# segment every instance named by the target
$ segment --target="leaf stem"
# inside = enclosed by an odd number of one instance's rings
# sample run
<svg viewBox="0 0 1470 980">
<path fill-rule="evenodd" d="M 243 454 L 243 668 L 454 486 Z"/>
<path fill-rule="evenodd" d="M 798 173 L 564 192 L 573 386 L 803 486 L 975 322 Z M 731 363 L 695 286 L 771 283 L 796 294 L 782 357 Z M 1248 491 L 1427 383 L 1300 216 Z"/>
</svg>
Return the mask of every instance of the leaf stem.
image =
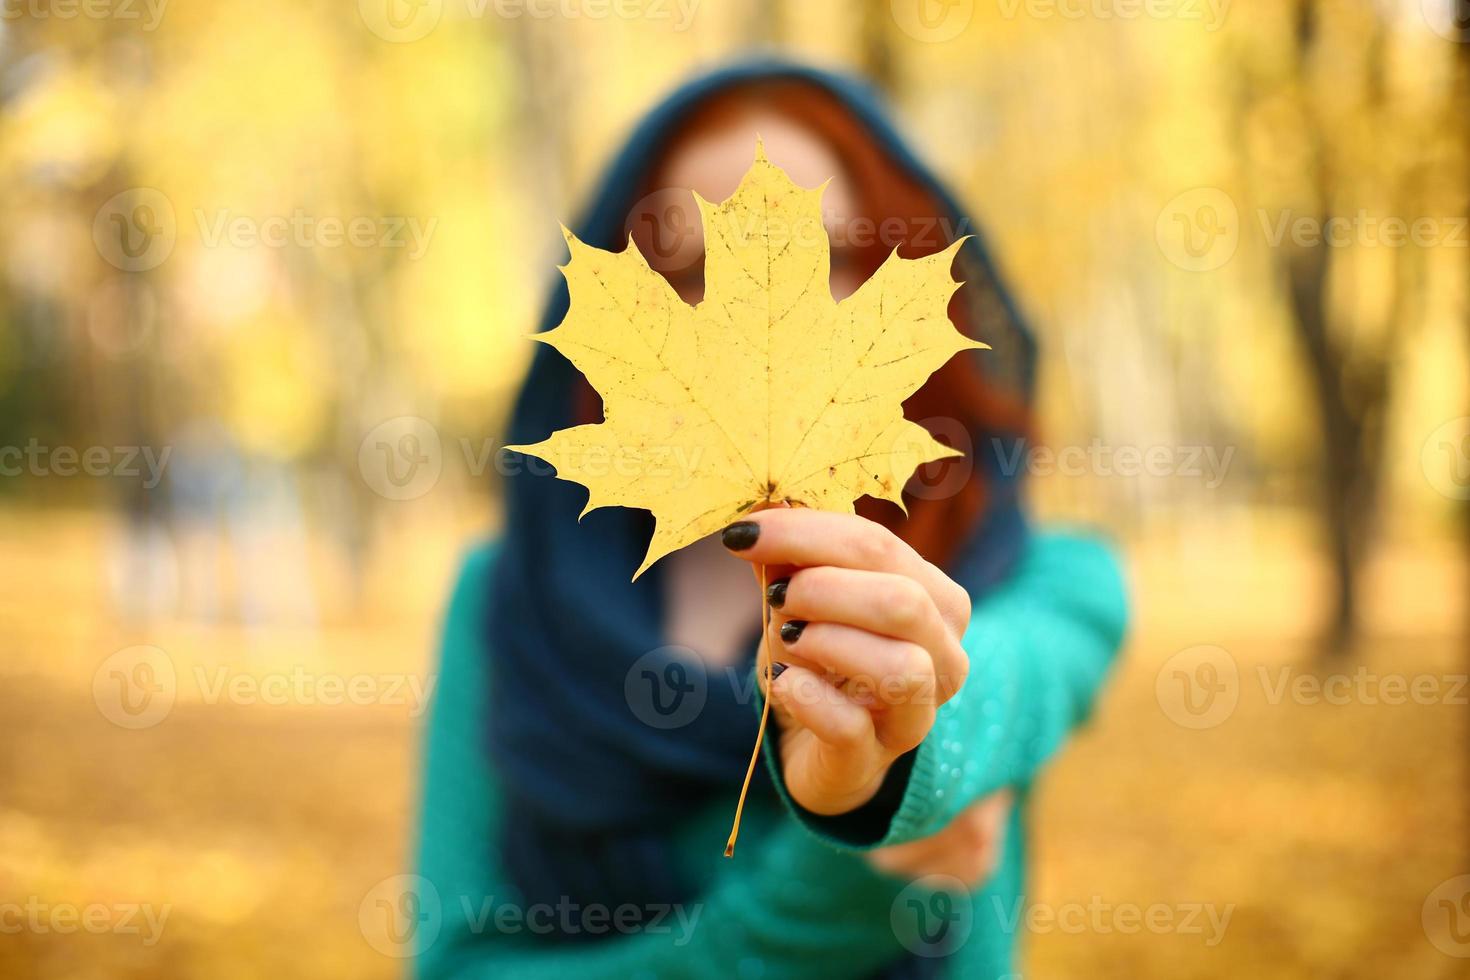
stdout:
<svg viewBox="0 0 1470 980">
<path fill-rule="evenodd" d="M 770 618 L 770 608 L 767 590 L 767 565 L 761 564 L 762 629 L 758 669 L 763 669 L 765 680 L 765 693 L 760 721 L 752 753 L 738 801 L 731 830 L 724 853 L 725 858 L 733 857 L 738 837 L 743 809 L 754 770 L 760 755 L 763 738 L 767 725 L 770 708 L 770 689 L 773 679 L 771 673 L 772 661 L 768 645 Z"/>
</svg>

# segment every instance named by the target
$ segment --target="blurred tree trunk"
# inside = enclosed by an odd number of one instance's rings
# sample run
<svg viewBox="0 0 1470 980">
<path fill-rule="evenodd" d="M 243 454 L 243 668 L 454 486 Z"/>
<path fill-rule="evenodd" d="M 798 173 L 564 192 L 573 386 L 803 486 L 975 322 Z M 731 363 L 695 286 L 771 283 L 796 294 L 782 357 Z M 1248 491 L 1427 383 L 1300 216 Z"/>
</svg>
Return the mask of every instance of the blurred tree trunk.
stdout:
<svg viewBox="0 0 1470 980">
<path fill-rule="evenodd" d="M 1388 373 L 1385 361 L 1355 369 L 1350 367 L 1338 341 L 1333 338 L 1324 299 L 1329 261 L 1325 245 L 1298 249 L 1289 261 L 1290 296 L 1296 333 L 1303 349 L 1320 418 L 1321 454 L 1319 501 L 1333 575 L 1333 605 L 1324 639 L 1328 653 L 1345 653 L 1357 629 L 1359 612 L 1358 581 L 1377 505 L 1382 453 L 1382 413 L 1388 398 Z"/>
<path fill-rule="evenodd" d="M 1459 164 L 1461 168 L 1460 177 L 1464 191 L 1461 202 L 1470 202 L 1470 127 L 1464 124 L 1463 113 L 1466 106 L 1470 106 L 1470 16 L 1461 15 L 1458 25 L 1459 31 L 1454 90 L 1447 119 L 1451 125 L 1458 125 L 1461 136 L 1461 143 Z M 1462 543 L 1470 560 L 1470 499 L 1461 504 Z M 1463 627 L 1467 666 L 1470 666 L 1470 603 L 1467 602 Z M 1466 342 L 1470 344 L 1470 303 L 1464 303 L 1463 311 Z M 1466 803 L 1470 806 L 1470 765 L 1466 767 L 1465 778 Z M 1470 280 L 1470 260 L 1466 260 L 1466 278 Z M 1456 4 L 1456 11 L 1463 11 L 1463 5 Z M 1467 739 L 1470 739 L 1470 727 L 1467 727 Z M 1463 758 L 1470 758 L 1470 752 L 1466 752 Z"/>
<path fill-rule="evenodd" d="M 1463 142 L 1461 161 L 1464 194 L 1462 200 L 1470 211 L 1470 125 L 1465 125 L 1463 113 L 1470 104 L 1470 12 L 1465 11 L 1464 4 L 1457 4 L 1455 10 L 1460 11 L 1458 57 L 1456 67 L 1456 94 L 1451 103 L 1452 110 L 1449 116 L 1452 123 L 1458 122 Z M 1470 555 L 1470 501 L 1466 501 L 1463 508 L 1465 543 Z M 1466 339 L 1470 344 L 1470 302 L 1464 308 Z M 1467 262 L 1466 277 L 1470 280 L 1470 262 Z M 1467 640 L 1470 640 L 1470 622 L 1467 622 Z M 1470 603 L 1467 603 L 1467 615 L 1470 615 Z"/>
<path fill-rule="evenodd" d="M 1345 654 L 1357 631 L 1359 614 L 1359 575 L 1377 508 L 1383 448 L 1383 416 L 1389 396 L 1389 359 L 1384 351 L 1350 355 L 1340 331 L 1334 330 L 1325 292 L 1334 252 L 1324 239 L 1310 246 L 1291 246 L 1286 266 L 1292 322 L 1308 368 L 1322 435 L 1318 498 L 1333 578 L 1333 606 L 1323 639 L 1328 654 Z M 1337 185 L 1331 162 L 1325 123 L 1304 94 L 1302 116 L 1311 123 L 1307 136 L 1316 165 L 1314 192 L 1319 230 L 1328 228 L 1335 212 Z M 1314 0 L 1306 0 L 1298 7 L 1297 60 L 1300 92 L 1310 93 L 1310 61 L 1319 38 Z M 1382 36 L 1375 42 L 1372 66 L 1376 74 L 1382 67 Z"/>
<path fill-rule="evenodd" d="M 866 0 L 862 14 L 859 58 L 863 71 L 873 84 L 887 95 L 891 95 L 895 90 L 896 79 L 893 48 L 890 27 L 892 20 L 890 0 Z"/>
<path fill-rule="evenodd" d="M 512 19 L 511 46 L 518 74 L 516 87 L 526 96 L 522 102 L 521 130 L 534 135 L 521 150 L 527 165 L 525 173 L 529 185 L 535 187 L 540 211 L 550 214 L 568 213 L 571 192 L 569 166 L 574 149 L 569 129 L 568 108 L 576 102 L 570 96 L 580 81 L 575 64 L 558 57 L 556 47 L 538 18 L 523 17 Z"/>
<path fill-rule="evenodd" d="M 757 0 L 749 8 L 746 31 L 748 42 L 753 47 L 777 48 L 784 42 L 783 0 Z"/>
</svg>

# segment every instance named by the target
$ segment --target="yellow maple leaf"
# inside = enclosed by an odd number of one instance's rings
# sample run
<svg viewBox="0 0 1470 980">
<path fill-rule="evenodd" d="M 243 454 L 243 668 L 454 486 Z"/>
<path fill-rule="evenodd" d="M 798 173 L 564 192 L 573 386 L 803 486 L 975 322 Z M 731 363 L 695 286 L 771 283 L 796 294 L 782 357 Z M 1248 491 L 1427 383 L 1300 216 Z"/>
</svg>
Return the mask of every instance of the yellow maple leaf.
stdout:
<svg viewBox="0 0 1470 980">
<path fill-rule="evenodd" d="M 563 228 L 572 258 L 562 270 L 569 284 L 570 309 L 560 326 L 537 337 L 569 358 L 604 399 L 604 422 L 562 429 L 536 445 L 506 447 L 540 457 L 556 467 L 558 478 L 582 483 L 590 492 L 585 512 L 604 506 L 642 507 L 655 514 L 656 530 L 635 579 L 659 558 L 717 530 L 764 503 L 783 503 L 851 513 L 856 499 L 867 494 L 902 504 L 901 490 L 918 465 L 960 454 L 902 416 L 902 402 L 957 351 L 988 347 L 959 334 L 947 317 L 948 300 L 959 286 L 949 272 L 959 241 L 940 253 L 911 261 L 892 253 L 868 281 L 839 304 L 829 288 L 830 248 L 820 209 L 822 187 L 802 189 L 767 159 L 758 140 L 754 162 L 731 197 L 717 206 L 696 195 L 706 239 L 705 298 L 695 307 L 685 303 L 631 242 L 619 254 L 588 246 Z"/>
</svg>

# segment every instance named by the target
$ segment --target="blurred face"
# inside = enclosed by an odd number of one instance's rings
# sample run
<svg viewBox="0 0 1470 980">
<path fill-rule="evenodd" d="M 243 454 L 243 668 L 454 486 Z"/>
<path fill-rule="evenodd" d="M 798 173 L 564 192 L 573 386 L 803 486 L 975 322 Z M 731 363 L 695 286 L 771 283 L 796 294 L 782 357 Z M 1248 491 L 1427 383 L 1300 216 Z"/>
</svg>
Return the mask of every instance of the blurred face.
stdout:
<svg viewBox="0 0 1470 980">
<path fill-rule="evenodd" d="M 842 244 L 849 236 L 831 234 L 838 223 L 854 216 L 856 200 L 842 161 L 825 142 L 793 121 L 773 112 L 754 109 L 721 127 L 704 129 L 682 140 L 657 178 L 658 190 L 640 202 L 629 225 L 636 242 L 652 267 L 663 274 L 686 302 L 696 303 L 703 295 L 703 233 L 692 190 L 708 201 L 719 202 L 732 195 L 751 163 L 757 134 L 763 139 L 767 158 L 801 186 L 814 187 L 830 179 L 822 199 L 824 223 L 832 239 L 830 286 L 835 299 L 845 298 L 862 283 L 851 248 Z M 734 663 L 758 618 L 750 603 L 729 601 L 730 595 L 745 596 L 753 590 L 750 569 L 728 554 L 715 535 L 670 556 L 669 593 L 665 627 L 669 642 L 698 651 L 700 656 L 714 663 Z"/>
<path fill-rule="evenodd" d="M 653 267 L 664 274 L 686 302 L 697 302 L 703 292 L 703 228 L 691 190 L 710 202 L 720 202 L 730 196 L 751 164 L 757 134 L 763 139 L 768 160 L 785 171 L 798 186 L 814 187 L 831 178 L 822 198 L 824 224 L 833 240 L 830 283 L 835 300 L 845 298 L 861 284 L 845 234 L 831 235 L 838 223 L 852 219 L 857 201 L 841 160 L 825 142 L 796 122 L 768 109 L 754 108 L 720 128 L 707 128 L 681 141 L 660 175 L 658 186 L 671 189 L 653 193 L 642 201 L 630 224 L 636 241 Z"/>
</svg>

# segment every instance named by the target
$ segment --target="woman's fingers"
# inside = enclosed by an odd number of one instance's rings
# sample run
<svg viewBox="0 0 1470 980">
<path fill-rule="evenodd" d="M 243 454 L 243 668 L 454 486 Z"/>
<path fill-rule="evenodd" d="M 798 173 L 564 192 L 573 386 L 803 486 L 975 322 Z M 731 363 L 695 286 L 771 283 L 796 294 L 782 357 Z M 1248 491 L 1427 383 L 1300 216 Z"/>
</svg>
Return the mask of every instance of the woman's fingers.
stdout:
<svg viewBox="0 0 1470 980">
<path fill-rule="evenodd" d="M 792 665 L 783 670 L 771 686 L 772 706 L 810 732 L 823 743 L 838 749 L 856 749 L 873 741 L 875 737 L 871 714 L 825 677 L 805 667 Z"/>
<path fill-rule="evenodd" d="M 964 590 L 882 525 L 858 516 L 795 508 L 779 508 L 762 511 L 726 528 L 721 539 L 733 553 L 756 564 L 810 567 L 824 565 L 901 575 L 917 581 L 930 595 L 943 619 L 957 633 L 969 622 L 970 602 Z"/>
<path fill-rule="evenodd" d="M 767 640 L 775 661 L 789 663 L 797 657 L 843 680 L 842 688 L 865 704 L 897 705 L 921 698 L 933 706 L 934 678 L 933 665 L 927 652 L 917 644 L 881 636 L 843 624 L 833 623 L 808 623 L 797 619 L 783 622 L 773 621 Z"/>
<path fill-rule="evenodd" d="M 825 670 L 824 683 L 840 691 L 848 701 L 871 716 L 867 732 L 891 755 L 901 754 L 919 744 L 932 726 L 936 706 L 934 670 L 928 654 L 922 647 L 840 624 L 814 623 L 804 626 L 793 640 L 790 629 L 782 636 L 782 625 L 774 624 L 767 640 L 777 662 L 789 662 L 794 655 Z M 818 733 L 823 743 L 830 740 Z"/>
<path fill-rule="evenodd" d="M 871 800 L 881 784 L 887 763 L 875 733 L 873 716 L 826 678 L 805 668 L 792 666 L 783 671 L 771 686 L 771 705 L 780 717 L 791 719 L 792 726 L 782 740 L 780 749 L 785 783 L 792 799 L 805 809 L 818 814 L 845 813 Z"/>
<path fill-rule="evenodd" d="M 868 858 L 872 866 L 883 873 L 911 880 L 934 874 L 945 874 L 959 879 L 972 888 L 983 886 L 993 875 L 1003 854 L 1006 822 L 1013 799 L 1011 790 L 1002 790 L 971 804 L 943 829 L 930 837 L 907 843 L 874 850 Z"/>
<path fill-rule="evenodd" d="M 796 508 L 771 508 L 730 525 L 722 533 L 723 546 L 750 563 L 770 589 L 766 598 L 783 612 L 773 615 L 764 641 L 770 661 L 786 668 L 769 686 L 770 704 L 782 729 L 781 754 L 787 788 L 799 803 L 816 813 L 844 813 L 872 798 L 894 758 L 922 742 L 932 728 L 938 704 L 952 696 L 964 681 L 968 661 L 958 641 L 968 623 L 970 608 L 966 592 L 883 526 L 858 517 Z"/>
<path fill-rule="evenodd" d="M 891 637 L 926 644 L 943 636 L 947 631 L 930 594 L 912 578 L 896 573 L 859 570 L 834 566 L 818 566 L 794 571 L 784 580 L 786 584 L 769 590 L 772 604 L 786 617 L 844 623 Z"/>
<path fill-rule="evenodd" d="M 892 573 L 865 571 L 829 566 L 800 569 L 768 590 L 772 603 L 784 618 L 817 623 L 837 623 L 916 645 L 929 662 L 928 672 L 936 679 L 938 702 L 943 704 L 962 686 L 968 671 L 968 657 L 943 619 L 929 594 L 912 579 Z M 878 663 L 830 664 L 839 674 L 869 673 L 882 677 L 885 666 L 910 666 Z M 883 649 L 869 643 L 863 651 Z"/>
</svg>

